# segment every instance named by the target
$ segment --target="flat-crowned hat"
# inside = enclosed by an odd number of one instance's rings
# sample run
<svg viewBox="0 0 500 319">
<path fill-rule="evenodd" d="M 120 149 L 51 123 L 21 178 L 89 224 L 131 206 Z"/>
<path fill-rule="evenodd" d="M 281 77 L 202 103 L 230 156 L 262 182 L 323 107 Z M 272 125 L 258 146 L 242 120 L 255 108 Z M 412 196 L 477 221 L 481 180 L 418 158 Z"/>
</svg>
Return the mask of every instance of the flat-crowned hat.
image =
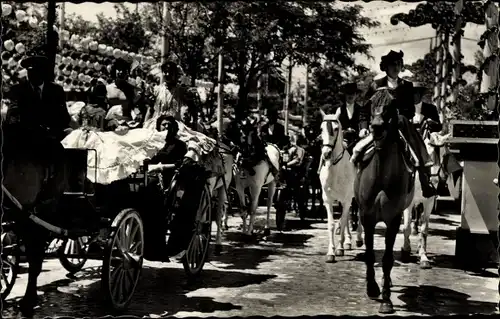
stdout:
<svg viewBox="0 0 500 319">
<path fill-rule="evenodd" d="M 29 70 L 30 69 L 43 68 L 48 68 L 49 66 L 49 61 L 46 56 L 38 55 L 32 55 L 34 56 L 29 56 L 25 58 L 21 61 L 21 66 Z"/>
<path fill-rule="evenodd" d="M 380 69 L 384 72 L 387 70 L 387 65 L 398 61 L 403 62 L 404 53 L 401 50 L 398 52 L 392 50 L 386 55 L 381 57 Z"/>
<path fill-rule="evenodd" d="M 346 84 L 342 85 L 341 90 L 344 94 L 353 94 L 360 93 L 361 91 L 358 87 L 356 83 L 352 82 L 348 82 L 350 83 L 344 83 Z"/>
</svg>

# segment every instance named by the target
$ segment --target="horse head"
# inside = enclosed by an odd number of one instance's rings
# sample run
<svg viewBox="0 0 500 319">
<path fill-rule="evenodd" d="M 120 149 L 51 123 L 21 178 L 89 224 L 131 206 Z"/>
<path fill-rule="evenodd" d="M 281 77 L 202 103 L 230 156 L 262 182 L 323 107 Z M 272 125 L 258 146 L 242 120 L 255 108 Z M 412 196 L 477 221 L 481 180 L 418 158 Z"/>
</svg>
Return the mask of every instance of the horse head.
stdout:
<svg viewBox="0 0 500 319">
<path fill-rule="evenodd" d="M 323 144 L 321 155 L 324 160 L 331 160 L 335 163 L 341 158 L 344 152 L 345 148 L 343 144 L 343 135 L 342 128 L 341 124 L 336 115 L 325 115 L 322 122 L 321 127 L 321 133 Z"/>
<path fill-rule="evenodd" d="M 395 131 L 397 131 L 397 108 L 395 104 L 396 100 L 387 87 L 382 87 L 377 90 L 370 99 L 371 115 L 371 119 L 370 126 L 374 140 L 378 144 L 378 142 L 382 142 Z"/>
</svg>

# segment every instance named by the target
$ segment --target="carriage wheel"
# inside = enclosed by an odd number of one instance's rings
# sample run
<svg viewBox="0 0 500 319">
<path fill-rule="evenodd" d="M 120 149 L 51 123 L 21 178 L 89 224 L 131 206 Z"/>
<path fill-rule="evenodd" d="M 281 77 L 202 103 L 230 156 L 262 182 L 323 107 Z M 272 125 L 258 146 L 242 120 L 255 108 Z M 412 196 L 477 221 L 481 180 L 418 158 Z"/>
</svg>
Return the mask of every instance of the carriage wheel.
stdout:
<svg viewBox="0 0 500 319">
<path fill-rule="evenodd" d="M 59 259 L 61 264 L 70 274 L 74 274 L 81 270 L 84 266 L 87 260 L 86 256 L 88 252 L 89 246 L 89 236 L 84 236 L 77 239 L 77 240 L 66 238 L 63 242 L 61 246 L 58 250 Z M 67 257 L 68 254 L 75 255 L 80 255 L 80 258 L 71 257 Z"/>
<path fill-rule="evenodd" d="M 205 187 L 200 197 L 200 201 L 194 225 L 193 235 L 191 239 L 183 259 L 183 266 L 187 275 L 192 278 L 198 276 L 201 272 L 207 258 L 211 235 L 212 218 L 211 213 L 211 198 L 208 186 Z"/>
<path fill-rule="evenodd" d="M 102 284 L 108 300 L 112 305 L 115 310 L 122 310 L 126 308 L 130 302 L 138 282 L 142 268 L 143 260 L 144 241 L 143 222 L 138 212 L 133 209 L 125 209 L 120 212 L 111 225 L 112 231 L 105 250 L 102 274 Z"/>
<path fill-rule="evenodd" d="M 13 232 L 8 232 L 1 235 L 1 241 L 3 249 L 1 256 L 2 265 L 1 274 L 1 299 L 5 300 L 10 293 L 16 281 L 19 270 L 19 252 L 17 242 L 17 238 Z"/>
</svg>

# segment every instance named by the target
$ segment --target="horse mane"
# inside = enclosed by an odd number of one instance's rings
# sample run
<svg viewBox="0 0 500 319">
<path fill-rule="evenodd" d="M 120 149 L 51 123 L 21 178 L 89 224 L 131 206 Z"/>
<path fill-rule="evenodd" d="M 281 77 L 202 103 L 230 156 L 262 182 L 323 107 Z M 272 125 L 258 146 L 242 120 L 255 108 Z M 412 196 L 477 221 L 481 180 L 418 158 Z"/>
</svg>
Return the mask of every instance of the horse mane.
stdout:
<svg viewBox="0 0 500 319">
<path fill-rule="evenodd" d="M 370 99 L 369 101 L 371 102 L 372 106 L 377 108 L 381 107 L 385 107 L 390 105 L 395 101 L 395 97 L 394 96 L 387 87 L 384 87 L 377 89 Z"/>
</svg>

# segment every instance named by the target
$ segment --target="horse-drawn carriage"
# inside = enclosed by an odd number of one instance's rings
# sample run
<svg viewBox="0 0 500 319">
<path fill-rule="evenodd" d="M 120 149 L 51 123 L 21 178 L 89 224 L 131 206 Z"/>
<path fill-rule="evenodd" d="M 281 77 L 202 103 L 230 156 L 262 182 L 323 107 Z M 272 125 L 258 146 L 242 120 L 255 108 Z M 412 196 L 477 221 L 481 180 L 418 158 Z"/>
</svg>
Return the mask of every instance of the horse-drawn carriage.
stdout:
<svg viewBox="0 0 500 319">
<path fill-rule="evenodd" d="M 195 163 L 188 168 L 172 165 L 148 165 L 146 160 L 141 167 L 127 178 L 108 185 L 104 185 L 90 182 L 87 175 L 89 154 L 93 150 L 82 148 L 66 148 L 64 157 L 67 168 L 68 186 L 57 206 L 57 221 L 40 219 L 34 211 L 27 211 L 11 193 L 2 184 L 2 190 L 5 195 L 3 207 L 7 217 L 2 221 L 2 287 L 1 296 L 4 300 L 11 291 L 15 283 L 24 249 L 22 236 L 17 236 L 20 216 L 25 221 L 29 219 L 52 233 L 50 240 L 59 239 L 63 243 L 56 251 L 63 267 L 71 273 L 75 273 L 81 270 L 88 259 L 103 260 L 101 280 L 103 292 L 114 309 L 124 309 L 130 303 L 139 279 L 145 255 L 145 232 L 144 215 L 146 189 L 151 186 L 150 177 L 155 174 L 159 179 L 156 202 L 161 204 L 154 207 L 164 223 L 162 229 L 166 230 L 165 239 L 168 244 L 182 245 L 176 251 L 186 251 L 181 261 L 188 276 L 196 276 L 201 272 L 207 256 L 210 240 L 212 217 L 211 213 L 212 205 L 210 192 L 206 183 L 205 168 Z M 188 191 L 188 183 L 183 181 L 185 173 L 195 171 L 201 182 L 196 200 L 183 198 Z M 162 171 L 176 169 L 172 179 L 163 184 Z M 190 203 L 192 214 L 186 218 L 186 202 Z M 188 225 L 178 225 L 188 220 Z"/>
</svg>

